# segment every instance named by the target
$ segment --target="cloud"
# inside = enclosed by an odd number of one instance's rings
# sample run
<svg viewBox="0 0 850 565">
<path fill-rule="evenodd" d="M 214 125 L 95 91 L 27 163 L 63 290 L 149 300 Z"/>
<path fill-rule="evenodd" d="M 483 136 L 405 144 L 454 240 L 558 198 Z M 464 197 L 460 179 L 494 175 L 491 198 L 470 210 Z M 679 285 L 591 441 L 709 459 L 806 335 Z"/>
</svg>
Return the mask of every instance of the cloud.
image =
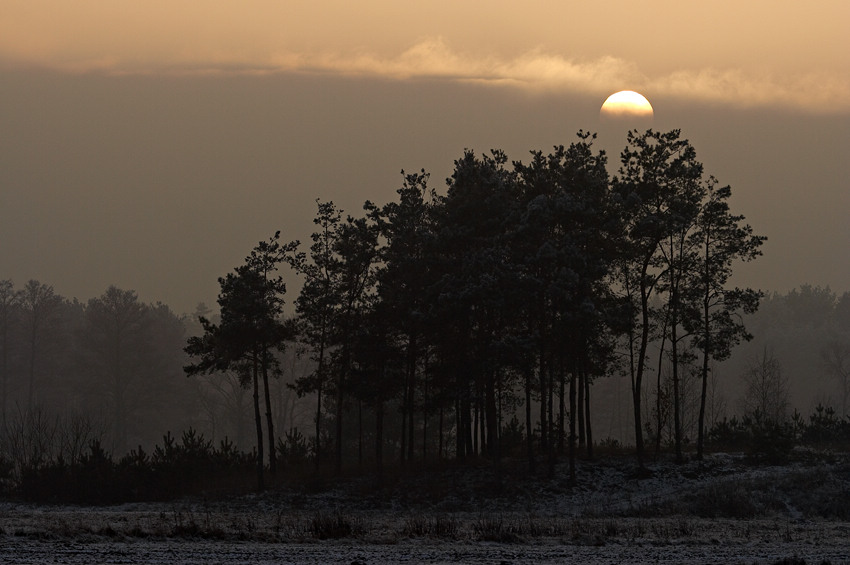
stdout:
<svg viewBox="0 0 850 565">
<path fill-rule="evenodd" d="M 739 69 L 686 69 L 659 76 L 647 76 L 632 61 L 610 56 L 587 60 L 575 60 L 538 48 L 511 58 L 460 52 L 452 49 L 443 38 L 424 38 L 397 55 L 381 55 L 366 50 L 332 51 L 302 51 L 284 50 L 263 54 L 225 51 L 183 51 L 173 56 L 167 63 L 123 60 L 118 57 L 83 58 L 65 58 L 58 62 L 40 53 L 31 61 L 37 65 L 58 68 L 71 72 L 103 72 L 117 74 L 267 74 L 292 72 L 374 77 L 398 80 L 423 79 L 442 79 L 502 88 L 509 87 L 532 91 L 577 92 L 602 96 L 621 89 L 640 90 L 652 98 L 662 95 L 673 98 L 740 107 L 785 107 L 815 113 L 850 113 L 850 77 L 830 75 L 825 72 L 805 74 L 752 74 Z"/>
<path fill-rule="evenodd" d="M 843 76 L 839 77 L 822 73 L 777 76 L 768 74 L 755 75 L 738 69 L 705 69 L 680 71 L 652 80 L 652 89 L 672 97 L 745 107 L 778 106 L 796 108 L 817 113 L 850 113 L 850 80 Z"/>
</svg>

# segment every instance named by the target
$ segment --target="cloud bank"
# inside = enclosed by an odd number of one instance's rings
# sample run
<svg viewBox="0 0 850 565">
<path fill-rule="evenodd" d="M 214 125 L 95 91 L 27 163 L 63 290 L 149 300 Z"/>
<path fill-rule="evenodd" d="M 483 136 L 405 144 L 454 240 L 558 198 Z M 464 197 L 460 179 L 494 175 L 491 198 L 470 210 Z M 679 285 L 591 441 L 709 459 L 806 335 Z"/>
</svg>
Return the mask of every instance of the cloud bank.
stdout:
<svg viewBox="0 0 850 565">
<path fill-rule="evenodd" d="M 309 52 L 286 50 L 263 54 L 225 51 L 181 52 L 173 54 L 165 61 L 147 62 L 143 59 L 122 58 L 117 56 L 56 58 L 43 51 L 30 52 L 29 58 L 4 50 L 5 67 L 19 67 L 25 59 L 29 66 L 47 67 L 69 72 L 96 72 L 112 74 L 238 74 L 313 73 L 398 80 L 436 79 L 478 84 L 491 87 L 508 87 L 540 92 L 576 92 L 602 96 L 621 89 L 639 90 L 651 98 L 662 96 L 676 99 L 739 107 L 781 107 L 819 114 L 850 114 L 850 77 L 819 72 L 799 74 L 755 73 L 733 68 L 684 69 L 657 76 L 643 74 L 636 63 L 618 57 L 608 56 L 587 60 L 576 60 L 538 48 L 511 58 L 465 53 L 453 50 L 443 38 L 436 37 L 423 39 L 397 55 L 382 55 L 363 50 Z"/>
</svg>

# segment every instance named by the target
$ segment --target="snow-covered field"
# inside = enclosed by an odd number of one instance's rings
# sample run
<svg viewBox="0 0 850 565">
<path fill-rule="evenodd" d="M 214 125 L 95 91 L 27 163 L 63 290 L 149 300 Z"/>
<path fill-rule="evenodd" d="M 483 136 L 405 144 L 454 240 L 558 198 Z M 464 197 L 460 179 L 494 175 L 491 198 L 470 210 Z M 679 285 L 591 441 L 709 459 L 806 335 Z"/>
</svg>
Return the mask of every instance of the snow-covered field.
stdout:
<svg viewBox="0 0 850 565">
<path fill-rule="evenodd" d="M 592 563 L 774 563 L 795 558 L 811 563 L 850 563 L 850 509 L 843 507 L 850 498 L 850 471 L 845 461 L 818 461 L 775 467 L 751 467 L 732 456 L 715 455 L 704 465 L 651 464 L 651 476 L 636 476 L 630 463 L 607 460 L 580 464 L 578 486 L 567 486 L 560 466 L 554 479 L 519 481 L 503 478 L 508 485 L 497 491 L 476 490 L 489 471 L 474 473 L 462 468 L 392 481 L 383 489 L 367 488 L 356 479 L 318 492 L 301 489 L 281 489 L 267 494 L 212 501 L 197 500 L 90 508 L 38 506 L 11 502 L 0 503 L 0 563 L 276 563 Z"/>
</svg>

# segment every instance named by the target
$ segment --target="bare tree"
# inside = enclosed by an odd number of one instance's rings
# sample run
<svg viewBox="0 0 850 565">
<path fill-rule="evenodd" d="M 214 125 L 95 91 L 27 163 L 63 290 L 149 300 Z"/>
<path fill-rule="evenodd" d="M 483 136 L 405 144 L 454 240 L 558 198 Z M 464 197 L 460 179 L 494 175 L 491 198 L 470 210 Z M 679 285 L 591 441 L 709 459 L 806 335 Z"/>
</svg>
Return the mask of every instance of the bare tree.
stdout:
<svg viewBox="0 0 850 565">
<path fill-rule="evenodd" d="M 8 383 L 11 342 L 11 332 L 15 314 L 15 308 L 19 300 L 19 295 L 14 289 L 12 281 L 8 280 L 0 280 L 0 392 L 2 396 L 2 422 L 6 421 L 8 402 Z"/>
<path fill-rule="evenodd" d="M 782 422 L 786 419 L 789 406 L 789 400 L 788 379 L 782 375 L 780 361 L 765 347 L 761 355 L 754 359 L 744 376 L 747 387 L 743 401 L 745 412 L 749 414 L 757 414 L 769 421 L 776 423 Z"/>
<path fill-rule="evenodd" d="M 824 367 L 828 374 L 836 380 L 840 386 L 841 396 L 841 414 L 843 418 L 848 415 L 848 401 L 850 401 L 850 345 L 845 341 L 841 341 L 837 339 L 831 339 L 824 347 L 821 351 L 821 360 Z"/>
</svg>

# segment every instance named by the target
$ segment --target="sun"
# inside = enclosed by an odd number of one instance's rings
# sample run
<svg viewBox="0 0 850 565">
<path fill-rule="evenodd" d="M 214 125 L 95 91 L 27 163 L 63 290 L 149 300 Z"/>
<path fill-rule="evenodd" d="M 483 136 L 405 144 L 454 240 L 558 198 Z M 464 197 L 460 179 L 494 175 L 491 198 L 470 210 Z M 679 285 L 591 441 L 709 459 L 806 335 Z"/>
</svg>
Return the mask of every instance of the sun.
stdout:
<svg viewBox="0 0 850 565">
<path fill-rule="evenodd" d="M 610 95 L 603 104 L 600 110 L 600 117 L 604 119 L 632 119 L 636 118 L 647 119 L 652 119 L 654 114 L 652 106 L 644 96 L 637 92 L 629 90 L 623 90 Z"/>
</svg>

